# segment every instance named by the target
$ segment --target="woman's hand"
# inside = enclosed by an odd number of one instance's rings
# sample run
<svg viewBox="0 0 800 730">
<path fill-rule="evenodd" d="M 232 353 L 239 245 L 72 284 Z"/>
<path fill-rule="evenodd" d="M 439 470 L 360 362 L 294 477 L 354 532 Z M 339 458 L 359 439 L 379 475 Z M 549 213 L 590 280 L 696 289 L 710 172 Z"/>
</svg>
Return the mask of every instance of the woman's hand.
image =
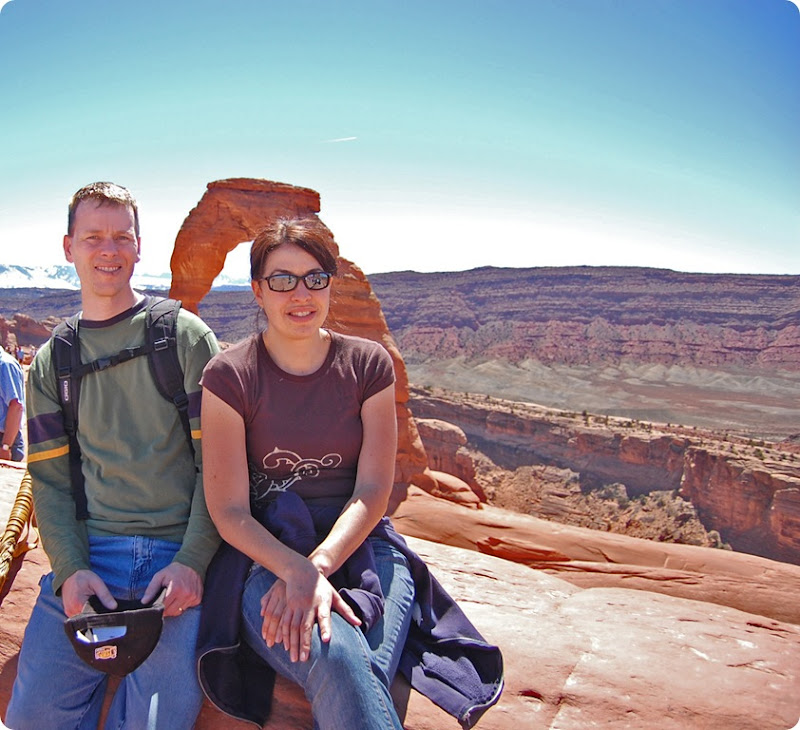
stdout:
<svg viewBox="0 0 800 730">
<path fill-rule="evenodd" d="M 288 583 L 279 578 L 261 599 L 261 614 L 263 618 L 262 636 L 269 647 L 282 642 L 292 661 L 306 661 L 310 655 L 311 635 L 315 622 L 319 624 L 321 641 L 328 642 L 331 634 L 331 609 L 335 610 L 354 626 L 358 626 L 362 623 L 350 607 L 333 588 L 325 577 L 307 560 L 302 570 L 293 574 Z"/>
</svg>

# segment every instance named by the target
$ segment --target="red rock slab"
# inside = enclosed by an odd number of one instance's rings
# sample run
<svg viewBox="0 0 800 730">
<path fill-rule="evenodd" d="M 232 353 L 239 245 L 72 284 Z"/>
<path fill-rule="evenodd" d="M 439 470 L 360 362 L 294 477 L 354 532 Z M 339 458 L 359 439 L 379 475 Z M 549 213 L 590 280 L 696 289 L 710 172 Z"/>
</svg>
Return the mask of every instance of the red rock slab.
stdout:
<svg viewBox="0 0 800 730">
<path fill-rule="evenodd" d="M 550 572 L 580 587 L 624 587 L 657 592 L 731 607 L 783 621 L 800 624 L 800 566 L 731 551 L 650 541 L 632 537 L 559 524 L 489 506 L 470 509 L 436 498 L 412 486 L 406 500 L 399 505 L 392 518 L 397 529 L 404 534 L 495 555 Z"/>
<path fill-rule="evenodd" d="M 720 606 L 646 592 L 612 588 L 581 589 L 548 574 L 498 558 L 409 537 L 411 547 L 421 555 L 487 639 L 502 647 L 506 668 L 506 688 L 498 704 L 484 715 L 478 726 L 481 730 L 582 730 L 594 726 L 623 727 L 638 730 L 684 728 L 781 730 L 793 726 L 800 713 L 800 628 Z M 0 714 L 4 714 L 15 669 L 15 659 L 22 631 L 37 591 L 38 578 L 48 567 L 40 548 L 27 554 L 0 609 Z M 281 681 L 277 688 L 274 714 L 266 727 L 272 730 L 299 730 L 310 726 L 308 707 L 299 689 Z M 405 724 L 406 730 L 456 730 L 457 722 L 415 692 L 410 693 Z M 206 704 L 196 726 L 200 730 L 238 729 L 252 726 L 229 719 Z"/>
<path fill-rule="evenodd" d="M 431 476 L 434 480 L 436 485 L 431 492 L 434 495 L 458 504 L 475 508 L 480 504 L 480 498 L 466 482 L 458 477 L 448 473 L 435 470 L 428 470 L 427 474 Z"/>
<path fill-rule="evenodd" d="M 410 545 L 429 562 L 438 577 L 488 639 L 502 647 L 506 666 L 506 689 L 500 703 L 486 714 L 478 726 L 482 730 L 510 728 L 581 730 L 592 727 L 630 728 L 635 730 L 704 728 L 711 730 L 789 728 L 800 718 L 800 628 L 726 607 L 641 591 L 612 588 L 579 589 L 554 577 L 484 555 L 465 558 L 463 551 L 410 537 Z M 430 717 L 406 726 L 431 730 L 452 726 L 431 712 Z M 423 698 L 412 694 L 410 710 L 422 709 Z"/>
</svg>

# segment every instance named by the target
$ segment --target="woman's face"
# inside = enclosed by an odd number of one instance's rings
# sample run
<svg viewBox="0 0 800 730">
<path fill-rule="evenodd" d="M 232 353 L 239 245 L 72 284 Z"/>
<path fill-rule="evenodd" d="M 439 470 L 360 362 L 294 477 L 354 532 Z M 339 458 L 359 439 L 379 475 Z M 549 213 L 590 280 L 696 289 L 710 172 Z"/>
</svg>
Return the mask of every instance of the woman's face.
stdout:
<svg viewBox="0 0 800 730">
<path fill-rule="evenodd" d="M 330 287 L 318 290 L 309 290 L 302 279 L 306 274 L 324 271 L 319 263 L 311 254 L 292 244 L 284 244 L 270 253 L 266 260 L 260 279 L 251 283 L 257 301 L 267 317 L 271 334 L 297 339 L 315 336 L 327 317 L 330 305 Z M 277 274 L 290 274 L 299 278 L 296 287 L 290 291 L 274 291 L 269 288 L 266 278 Z"/>
</svg>

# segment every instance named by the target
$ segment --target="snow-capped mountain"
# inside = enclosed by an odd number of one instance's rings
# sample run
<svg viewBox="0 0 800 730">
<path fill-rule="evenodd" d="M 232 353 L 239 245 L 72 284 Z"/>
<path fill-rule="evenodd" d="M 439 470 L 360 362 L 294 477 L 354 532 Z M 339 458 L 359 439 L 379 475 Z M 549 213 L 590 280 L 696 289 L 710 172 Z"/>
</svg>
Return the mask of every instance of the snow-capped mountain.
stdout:
<svg viewBox="0 0 800 730">
<path fill-rule="evenodd" d="M 80 285 L 74 267 L 70 265 L 30 266 L 0 264 L 0 289 L 20 288 L 67 289 L 79 289 Z M 154 274 L 135 272 L 131 282 L 138 289 L 159 289 L 168 290 L 171 283 L 171 273 Z M 225 289 L 249 287 L 249 280 L 231 277 L 223 271 L 214 281 L 213 289 Z"/>
<path fill-rule="evenodd" d="M 0 265 L 0 288 L 40 288 L 79 289 L 79 282 L 74 267 L 66 265 L 56 265 L 37 267 L 32 267 L 17 265 Z"/>
</svg>

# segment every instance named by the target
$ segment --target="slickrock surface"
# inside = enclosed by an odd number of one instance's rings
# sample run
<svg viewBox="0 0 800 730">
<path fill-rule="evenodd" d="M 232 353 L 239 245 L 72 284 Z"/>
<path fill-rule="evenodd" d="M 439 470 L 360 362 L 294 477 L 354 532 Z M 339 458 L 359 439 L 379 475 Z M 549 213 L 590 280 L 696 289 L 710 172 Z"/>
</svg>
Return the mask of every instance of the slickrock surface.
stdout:
<svg viewBox="0 0 800 730">
<path fill-rule="evenodd" d="M 545 571 L 581 587 L 622 587 L 665 594 L 730 607 L 782 621 L 800 624 L 800 566 L 725 550 L 659 542 L 551 522 L 489 506 L 474 509 L 434 497 L 415 487 L 410 487 L 407 498 L 392 516 L 396 528 L 404 534 L 499 557 Z"/>
<path fill-rule="evenodd" d="M 320 208 L 319 194 L 312 190 L 264 180 L 238 178 L 211 182 L 198 204 L 189 214 L 178 233 L 171 262 L 172 278 L 171 296 L 181 300 L 188 309 L 197 312 L 200 300 L 210 291 L 213 280 L 222 270 L 227 254 L 243 242 L 251 241 L 260 230 L 279 217 L 316 215 Z M 330 323 L 339 331 L 368 338 L 382 343 L 392 355 L 397 378 L 396 397 L 399 431 L 394 504 L 403 498 L 405 485 L 415 476 L 417 482 L 428 480 L 423 474 L 427 461 L 413 420 L 407 408 L 408 382 L 404 362 L 388 329 L 378 301 L 362 271 L 353 263 L 339 257 L 338 247 L 335 243 L 333 253 L 339 258 L 340 274 L 332 284 Z"/>
<path fill-rule="evenodd" d="M 793 727 L 800 716 L 800 631 L 797 626 L 713 604 L 621 588 L 579 588 L 543 572 L 486 555 L 412 538 L 410 542 L 489 640 L 502 646 L 506 668 L 506 688 L 499 704 L 488 712 L 477 726 L 483 730 L 581 730 L 595 726 L 623 727 L 635 730 L 702 728 L 706 730 L 782 730 Z M 19 640 L 47 562 L 40 549 L 28 554 L 15 577 L 14 587 L 0 606 L 0 718 L 4 715 L 14 675 Z M 266 727 L 275 730 L 306 730 L 310 725 L 307 703 L 298 689 L 279 681 L 274 714 Z M 457 722 L 412 691 L 405 722 L 406 730 L 456 730 Z M 253 727 L 227 718 L 206 704 L 196 727 L 200 730 L 217 730 Z M 445 503 L 452 514 L 477 512 Z"/>
</svg>

